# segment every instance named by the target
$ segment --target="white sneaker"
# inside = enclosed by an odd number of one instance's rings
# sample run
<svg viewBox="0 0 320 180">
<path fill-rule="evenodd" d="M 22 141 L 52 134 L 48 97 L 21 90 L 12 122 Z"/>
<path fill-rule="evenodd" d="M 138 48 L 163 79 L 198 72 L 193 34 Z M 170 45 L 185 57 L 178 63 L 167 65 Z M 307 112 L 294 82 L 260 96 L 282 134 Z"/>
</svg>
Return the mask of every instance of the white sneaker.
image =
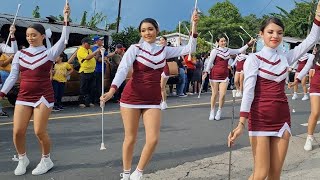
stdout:
<svg viewBox="0 0 320 180">
<path fill-rule="evenodd" d="M 18 159 L 15 155 L 14 158 L 11 159 L 14 161 L 18 161 L 18 164 L 15 170 L 14 169 L 14 174 L 18 176 L 21 175 L 25 174 L 26 173 L 26 169 L 30 162 L 26 155 L 22 156 L 21 155 Z"/>
<path fill-rule="evenodd" d="M 236 97 L 242 97 L 242 95 L 241 91 L 237 91 L 236 93 Z"/>
<path fill-rule="evenodd" d="M 213 108 L 210 112 L 209 118 L 210 122 L 212 120 L 214 120 L 215 116 L 215 110 Z"/>
<path fill-rule="evenodd" d="M 123 177 L 119 180 L 130 180 L 130 174 L 122 173 L 121 172 L 120 177 Z"/>
<path fill-rule="evenodd" d="M 314 138 L 309 136 L 308 136 L 306 140 L 306 142 L 304 146 L 304 150 L 309 151 L 313 150 L 312 149 L 312 144 L 314 140 Z"/>
<path fill-rule="evenodd" d="M 221 109 L 218 109 L 217 114 L 216 112 L 215 120 L 220 120 L 221 118 L 221 113 L 222 113 Z"/>
<path fill-rule="evenodd" d="M 41 160 L 39 164 L 37 166 L 32 172 L 33 175 L 40 175 L 45 173 L 51 169 L 54 165 L 55 164 L 51 161 L 50 157 L 46 158 L 41 158 Z"/>
<path fill-rule="evenodd" d="M 302 99 L 304 101 L 308 100 L 309 98 L 310 97 L 306 94 L 305 94 Z"/>
<path fill-rule="evenodd" d="M 143 174 L 138 172 L 137 171 L 137 170 L 133 172 L 130 176 L 130 180 L 142 180 L 142 178 Z"/>
<path fill-rule="evenodd" d="M 292 100 L 296 100 L 298 97 L 297 93 L 294 93 L 293 97 L 292 95 Z"/>
<path fill-rule="evenodd" d="M 164 102 L 161 102 L 160 106 L 162 111 L 163 110 L 164 110 L 168 108 L 166 101 L 162 101 Z"/>
</svg>

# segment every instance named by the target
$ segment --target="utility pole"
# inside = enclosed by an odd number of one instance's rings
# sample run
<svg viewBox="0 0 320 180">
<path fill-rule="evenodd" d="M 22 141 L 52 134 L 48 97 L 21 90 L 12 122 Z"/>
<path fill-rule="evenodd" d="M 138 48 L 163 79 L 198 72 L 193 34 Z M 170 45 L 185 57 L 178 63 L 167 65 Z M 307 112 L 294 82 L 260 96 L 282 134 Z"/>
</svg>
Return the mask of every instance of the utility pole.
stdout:
<svg viewBox="0 0 320 180">
<path fill-rule="evenodd" d="M 117 23 L 116 33 L 120 32 L 119 31 L 120 15 L 121 13 L 121 0 L 119 0 L 118 10 Z"/>
</svg>

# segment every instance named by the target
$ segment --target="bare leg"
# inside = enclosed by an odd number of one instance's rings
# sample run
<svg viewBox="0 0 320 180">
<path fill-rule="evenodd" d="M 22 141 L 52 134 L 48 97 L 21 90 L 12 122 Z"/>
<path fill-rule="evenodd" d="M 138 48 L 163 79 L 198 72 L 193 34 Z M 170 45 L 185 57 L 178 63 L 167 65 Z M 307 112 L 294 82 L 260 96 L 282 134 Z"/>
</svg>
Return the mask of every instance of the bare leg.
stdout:
<svg viewBox="0 0 320 180">
<path fill-rule="evenodd" d="M 212 111 L 215 107 L 215 104 L 217 99 L 219 88 L 219 83 L 215 82 L 210 82 L 211 87 L 212 91 L 211 100 L 211 109 Z"/>
<path fill-rule="evenodd" d="M 235 73 L 234 83 L 236 87 L 236 90 L 239 91 L 240 91 L 240 73 L 235 72 L 237 73 Z"/>
<path fill-rule="evenodd" d="M 287 153 L 289 142 L 290 137 L 290 133 L 287 131 L 285 131 L 283 135 L 284 136 L 280 138 L 278 137 L 271 137 L 270 146 L 270 168 L 267 180 L 280 180 L 280 177 L 285 158 Z"/>
<path fill-rule="evenodd" d="M 222 108 L 224 104 L 225 100 L 225 97 L 227 89 L 228 83 L 226 82 L 221 82 L 219 85 L 219 108 Z"/>
<path fill-rule="evenodd" d="M 240 91 L 243 92 L 243 86 L 244 78 L 244 74 L 242 71 L 240 74 Z"/>
<path fill-rule="evenodd" d="M 168 79 L 169 78 L 162 77 L 161 75 L 161 80 L 160 84 L 161 88 L 162 101 L 166 101 L 167 99 L 166 87 Z"/>
<path fill-rule="evenodd" d="M 42 103 L 36 107 L 33 111 L 34 113 L 34 130 L 36 137 L 37 137 L 41 147 L 42 153 L 42 155 L 48 155 L 50 152 L 51 144 L 49 136 L 47 132 L 47 130 L 48 120 L 51 113 L 52 108 L 48 108 L 45 104 Z"/>
<path fill-rule="evenodd" d="M 15 105 L 13 121 L 13 140 L 16 150 L 18 153 L 19 154 L 24 154 L 26 151 L 25 145 L 26 141 L 26 134 L 27 128 L 33 112 L 33 107 L 26 106 L 17 104 L 18 105 Z"/>
<path fill-rule="evenodd" d="M 158 143 L 159 138 L 160 134 L 161 117 L 161 113 L 160 109 L 145 109 L 147 110 L 143 110 L 142 117 L 143 115 L 143 120 L 145 128 L 146 136 L 146 142 L 142 151 L 140 159 L 137 168 L 141 170 L 145 170 L 144 169 L 150 160 L 153 154 Z"/>
<path fill-rule="evenodd" d="M 314 133 L 315 128 L 317 123 L 318 118 L 319 120 L 320 110 L 320 96 L 310 96 L 311 110 L 311 111 L 308 122 L 308 135 L 313 135 Z"/>
<path fill-rule="evenodd" d="M 267 178 L 270 167 L 270 137 L 262 137 L 264 136 L 259 137 L 253 136 L 255 137 L 250 137 L 250 142 L 251 144 L 254 161 L 254 166 L 253 173 L 250 177 L 249 179 L 252 180 L 264 180 Z"/>
<path fill-rule="evenodd" d="M 297 93 L 298 91 L 298 85 L 297 83 L 294 87 L 294 92 Z M 295 75 L 294 79 L 298 78 L 297 77 L 297 73 L 295 73 Z"/>
<path fill-rule="evenodd" d="M 308 78 L 306 75 L 304 78 L 303 76 L 301 83 L 303 90 L 304 94 L 307 94 L 308 90 L 307 89 L 306 83 Z"/>
<path fill-rule="evenodd" d="M 121 114 L 124 126 L 124 132 L 125 130 L 123 145 L 122 149 L 123 163 L 123 169 L 126 170 L 130 170 L 132 161 L 134 147 L 136 142 L 137 132 L 138 134 L 139 120 L 141 115 L 141 111 L 140 109 L 136 109 L 128 108 L 121 107 Z"/>
</svg>

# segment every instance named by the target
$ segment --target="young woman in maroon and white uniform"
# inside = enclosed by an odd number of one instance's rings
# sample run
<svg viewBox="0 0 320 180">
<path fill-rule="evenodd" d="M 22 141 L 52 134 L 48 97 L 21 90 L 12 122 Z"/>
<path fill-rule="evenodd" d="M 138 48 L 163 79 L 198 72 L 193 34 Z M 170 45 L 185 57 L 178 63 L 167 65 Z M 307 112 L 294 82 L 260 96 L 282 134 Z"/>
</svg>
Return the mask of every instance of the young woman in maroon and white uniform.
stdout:
<svg viewBox="0 0 320 180">
<path fill-rule="evenodd" d="M 309 54 L 310 57 L 306 63 L 304 67 L 297 76 L 295 80 L 292 84 L 289 84 L 289 87 L 296 86 L 300 82 L 302 82 L 302 80 L 312 67 L 312 69 L 313 69 L 311 74 L 313 75 L 309 76 L 310 81 L 312 79 L 310 82 L 310 97 L 311 111 L 309 116 L 308 125 L 306 142 L 303 148 L 307 151 L 311 151 L 314 138 L 313 133 L 314 135 L 315 128 L 320 115 L 320 66 L 319 62 L 314 62 L 315 54 L 317 53 L 317 49 L 315 48 L 314 47 L 313 54 Z M 319 57 L 317 57 L 317 60 L 319 60 Z"/>
<path fill-rule="evenodd" d="M 40 24 L 34 24 L 27 28 L 26 34 L 26 38 L 30 46 L 27 48 L 17 52 L 14 57 L 10 74 L 2 88 L 0 94 L 1 99 L 8 93 L 15 83 L 20 75 L 20 87 L 14 111 L 13 126 L 13 140 L 19 157 L 12 159 L 19 162 L 14 172 L 15 175 L 21 175 L 25 174 L 29 161 L 26 154 L 25 139 L 26 141 L 26 132 L 30 119 L 33 115 L 34 132 L 38 139 L 41 147 L 42 153 L 41 161 L 32 172 L 33 175 L 39 175 L 45 173 L 53 167 L 53 163 L 50 158 L 50 149 L 51 145 L 47 129 L 48 119 L 51 113 L 52 108 L 54 104 L 54 93 L 50 79 L 50 71 L 56 58 L 61 54 L 65 47 L 65 40 L 68 39 L 69 33 L 67 25 L 70 12 L 69 4 L 64 7 L 64 20 L 65 26 L 63 26 L 62 34 L 60 39 L 53 47 L 48 49 L 43 45 L 43 41 L 45 38 L 45 28 Z"/>
<path fill-rule="evenodd" d="M 244 74 L 243 73 L 243 66 L 245 61 L 248 56 L 248 55 L 245 54 L 245 51 L 235 57 L 236 69 L 234 80 L 234 83 L 236 87 L 237 92 L 236 93 L 236 97 L 242 97 L 243 87 Z"/>
<path fill-rule="evenodd" d="M 265 179 L 280 180 L 280 176 L 287 151 L 291 134 L 290 125 L 290 112 L 286 94 L 285 93 L 285 86 L 288 67 L 296 61 L 310 49 L 318 40 L 320 36 L 320 14 L 317 13 L 310 33 L 304 41 L 293 49 L 286 53 L 284 53 L 280 50 L 279 46 L 282 41 L 284 30 L 284 25 L 279 19 L 271 17 L 264 21 L 260 29 L 260 36 L 263 38 L 264 46 L 261 51 L 249 55 L 244 65 L 244 89 L 240 112 L 240 117 L 238 125 L 229 135 L 228 140 L 228 145 L 231 146 L 242 133 L 248 118 L 249 118 L 248 125 L 249 136 L 254 159 L 254 164 L 253 173 L 249 179 Z M 318 3 L 317 12 L 320 12 L 320 5 Z"/>
<path fill-rule="evenodd" d="M 307 53 L 301 57 L 297 62 L 292 65 L 292 67 L 295 67 L 297 65 L 298 67 L 295 74 L 295 78 L 297 77 L 310 59 L 315 59 L 313 58 L 315 57 L 308 53 Z M 302 99 L 303 100 L 308 100 L 309 98 L 307 92 L 308 94 L 307 84 L 306 86 L 307 78 L 306 74 L 302 77 L 301 81 L 301 85 L 303 89 L 304 95 Z M 292 99 L 294 100 L 298 98 L 297 91 L 298 93 L 298 85 L 297 83 L 294 87 L 294 93 Z M 308 70 L 311 68 L 310 66 Z"/>
<path fill-rule="evenodd" d="M 216 40 L 218 44 L 218 48 L 212 50 L 210 54 L 208 66 L 204 71 L 202 79 L 204 80 L 210 73 L 209 79 L 212 91 L 211 102 L 211 109 L 210 113 L 209 120 L 220 120 L 225 99 L 225 95 L 226 93 L 229 80 L 228 75 L 229 77 L 228 60 L 230 59 L 230 55 L 238 54 L 244 51 L 251 45 L 252 45 L 255 40 L 252 38 L 248 44 L 239 49 L 231 49 L 225 46 L 227 43 L 225 35 L 220 35 Z M 215 105 L 218 94 L 219 91 L 219 107 L 215 117 Z"/>
<path fill-rule="evenodd" d="M 196 41 L 197 33 L 196 29 L 198 20 L 198 16 L 197 11 L 194 11 L 192 19 L 195 24 L 193 30 L 194 34 L 190 38 L 188 45 L 179 47 L 159 46 L 155 44 L 157 34 L 159 33 L 159 28 L 157 23 L 154 19 L 148 18 L 142 21 L 139 26 L 139 30 L 144 42 L 141 44 L 131 45 L 130 47 L 124 55 L 112 84 L 110 90 L 100 98 L 102 103 L 108 101 L 113 95 L 119 86 L 125 79 L 127 73 L 131 66 L 133 66 L 133 72 L 132 77 L 125 86 L 120 102 L 120 106 L 124 127 L 123 157 L 123 167 L 124 171 L 121 175 L 123 176 L 122 180 L 140 180 L 142 177 L 142 173 L 150 160 L 158 142 L 160 132 L 161 112 L 160 108 L 161 96 L 160 79 L 167 59 L 184 55 L 189 54 L 190 51 L 194 52 L 196 47 Z M 146 135 L 146 142 L 142 151 L 138 165 L 135 171 L 130 175 L 131 164 L 133 156 L 133 152 L 137 136 L 139 124 L 139 120 L 141 115 L 144 123 Z"/>
</svg>

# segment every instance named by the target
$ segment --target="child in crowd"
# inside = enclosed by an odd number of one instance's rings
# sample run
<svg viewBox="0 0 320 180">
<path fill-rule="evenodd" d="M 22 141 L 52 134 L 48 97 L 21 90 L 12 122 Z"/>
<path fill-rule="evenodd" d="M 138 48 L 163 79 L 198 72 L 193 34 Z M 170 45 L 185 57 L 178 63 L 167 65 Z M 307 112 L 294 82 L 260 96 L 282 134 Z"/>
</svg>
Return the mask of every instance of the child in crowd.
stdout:
<svg viewBox="0 0 320 180">
<path fill-rule="evenodd" d="M 64 92 L 64 88 L 66 81 L 67 83 L 67 78 L 73 71 L 73 69 L 69 63 L 67 63 L 67 56 L 66 54 L 62 52 L 57 58 L 52 72 L 52 83 L 54 91 L 54 97 L 55 101 L 53 109 L 53 111 L 58 111 L 63 110 L 63 108 L 61 104 L 61 100 Z"/>
</svg>

